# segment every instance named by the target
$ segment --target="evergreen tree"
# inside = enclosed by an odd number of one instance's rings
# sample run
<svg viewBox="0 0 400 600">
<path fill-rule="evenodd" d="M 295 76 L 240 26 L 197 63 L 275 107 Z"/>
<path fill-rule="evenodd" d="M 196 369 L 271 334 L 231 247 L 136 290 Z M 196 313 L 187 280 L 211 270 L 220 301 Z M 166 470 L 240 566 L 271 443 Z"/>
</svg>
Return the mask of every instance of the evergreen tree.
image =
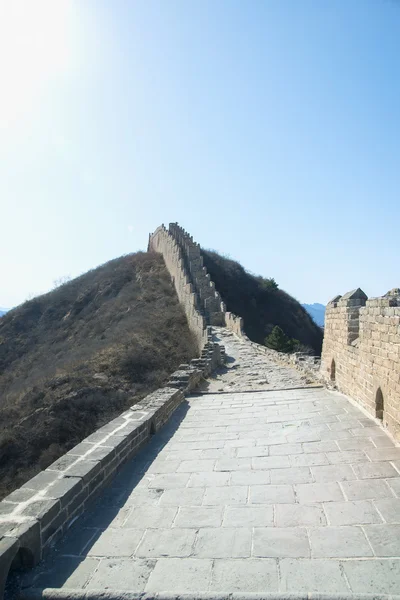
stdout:
<svg viewBox="0 0 400 600">
<path fill-rule="evenodd" d="M 265 345 L 270 348 L 275 350 L 281 352 L 289 353 L 295 351 L 295 350 L 299 343 L 298 340 L 290 339 L 283 331 L 279 326 L 275 326 L 272 331 L 270 335 L 265 339 Z"/>
</svg>

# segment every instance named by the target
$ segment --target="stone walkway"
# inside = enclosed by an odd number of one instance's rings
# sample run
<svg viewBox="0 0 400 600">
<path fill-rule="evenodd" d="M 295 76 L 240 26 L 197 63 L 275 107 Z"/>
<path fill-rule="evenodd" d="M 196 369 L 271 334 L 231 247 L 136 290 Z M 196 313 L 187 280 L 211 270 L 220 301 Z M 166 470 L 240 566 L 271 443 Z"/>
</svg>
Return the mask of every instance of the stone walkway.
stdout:
<svg viewBox="0 0 400 600">
<path fill-rule="evenodd" d="M 29 595 L 33 588 L 63 588 L 66 594 L 73 589 L 82 591 L 103 590 L 118 593 L 127 590 L 136 592 L 217 593 L 219 597 L 233 592 L 284 593 L 302 594 L 316 592 L 348 596 L 352 594 L 400 594 L 400 451 L 378 425 L 340 394 L 319 388 L 273 391 L 264 391 L 215 393 L 193 396 L 178 409 L 169 423 L 134 460 L 126 466 L 92 509 L 72 527 L 68 536 L 61 541 L 49 558 L 26 576 L 23 582 L 22 597 Z M 236 352 L 237 378 L 252 378 L 249 354 L 233 336 L 231 342 L 224 341 L 231 356 Z M 296 371 L 268 365 L 267 380 L 279 388 L 278 379 L 287 385 L 299 381 Z M 257 363 L 257 375 L 261 373 L 261 365 Z"/>
<path fill-rule="evenodd" d="M 230 392 L 257 390 L 277 389 L 299 387 L 316 384 L 298 371 L 285 365 L 281 365 L 266 355 L 260 353 L 247 341 L 235 335 L 225 328 L 213 326 L 214 338 L 225 346 L 228 359 L 226 366 L 216 372 L 203 388 L 204 391 L 213 392 L 221 391 Z"/>
</svg>

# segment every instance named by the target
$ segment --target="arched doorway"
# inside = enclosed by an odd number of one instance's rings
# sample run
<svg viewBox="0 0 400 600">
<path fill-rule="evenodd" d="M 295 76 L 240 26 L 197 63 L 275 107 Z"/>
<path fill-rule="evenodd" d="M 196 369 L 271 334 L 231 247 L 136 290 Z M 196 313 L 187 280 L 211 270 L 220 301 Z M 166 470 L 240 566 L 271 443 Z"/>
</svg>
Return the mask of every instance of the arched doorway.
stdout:
<svg viewBox="0 0 400 600">
<path fill-rule="evenodd" d="M 330 379 L 333 384 L 336 380 L 336 366 L 335 361 L 336 360 L 332 359 L 330 371 Z"/>
<path fill-rule="evenodd" d="M 375 415 L 377 419 L 383 420 L 384 410 L 384 400 L 382 392 L 380 387 L 379 387 L 376 393 L 375 400 Z"/>
</svg>

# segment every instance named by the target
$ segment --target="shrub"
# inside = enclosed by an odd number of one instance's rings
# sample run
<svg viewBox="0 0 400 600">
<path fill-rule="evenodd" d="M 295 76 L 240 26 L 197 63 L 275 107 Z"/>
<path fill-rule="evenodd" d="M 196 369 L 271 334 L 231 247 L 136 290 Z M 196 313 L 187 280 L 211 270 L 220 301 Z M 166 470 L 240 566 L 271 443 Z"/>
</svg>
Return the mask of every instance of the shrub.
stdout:
<svg viewBox="0 0 400 600">
<path fill-rule="evenodd" d="M 277 351 L 281 352 L 290 353 L 295 351 L 299 345 L 298 340 L 290 339 L 283 331 L 279 326 L 275 326 L 272 331 L 270 335 L 266 337 L 265 341 L 265 345 L 270 348 Z"/>
</svg>

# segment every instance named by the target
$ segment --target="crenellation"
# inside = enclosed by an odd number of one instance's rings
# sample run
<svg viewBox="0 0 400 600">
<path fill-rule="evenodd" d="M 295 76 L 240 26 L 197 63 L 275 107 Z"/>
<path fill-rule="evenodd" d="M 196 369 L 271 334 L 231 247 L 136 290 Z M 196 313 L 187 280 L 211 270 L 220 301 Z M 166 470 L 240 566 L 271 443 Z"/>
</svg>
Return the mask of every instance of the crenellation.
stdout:
<svg viewBox="0 0 400 600">
<path fill-rule="evenodd" d="M 205 342 L 204 325 L 211 325 L 226 326 L 240 335 L 243 335 L 243 323 L 239 317 L 227 317 L 226 307 L 222 300 L 203 262 L 200 245 L 193 241 L 193 237 L 176 223 L 170 223 L 168 231 L 164 226 L 158 228 L 149 238 L 149 249 L 163 254 L 166 265 L 172 276 L 179 298 L 185 309 L 188 318 L 189 326 L 196 336 L 200 350 Z M 184 291 L 180 288 L 182 278 L 191 284 L 190 290 Z M 175 249 L 171 256 L 171 245 Z M 201 314 L 201 321 L 195 313 Z M 195 311 L 192 310 L 191 306 L 195 306 Z"/>
<path fill-rule="evenodd" d="M 400 390 L 398 374 L 400 370 L 400 306 L 398 288 L 389 292 L 382 297 L 368 299 L 359 287 L 341 297 L 337 296 L 326 306 L 325 330 L 321 364 L 321 372 L 324 378 L 343 392 L 358 401 L 369 413 L 378 418 L 382 418 L 383 425 L 387 427 L 396 438 L 400 439 L 399 411 L 400 407 Z M 383 396 L 383 411 L 378 408 L 379 398 Z"/>
</svg>

